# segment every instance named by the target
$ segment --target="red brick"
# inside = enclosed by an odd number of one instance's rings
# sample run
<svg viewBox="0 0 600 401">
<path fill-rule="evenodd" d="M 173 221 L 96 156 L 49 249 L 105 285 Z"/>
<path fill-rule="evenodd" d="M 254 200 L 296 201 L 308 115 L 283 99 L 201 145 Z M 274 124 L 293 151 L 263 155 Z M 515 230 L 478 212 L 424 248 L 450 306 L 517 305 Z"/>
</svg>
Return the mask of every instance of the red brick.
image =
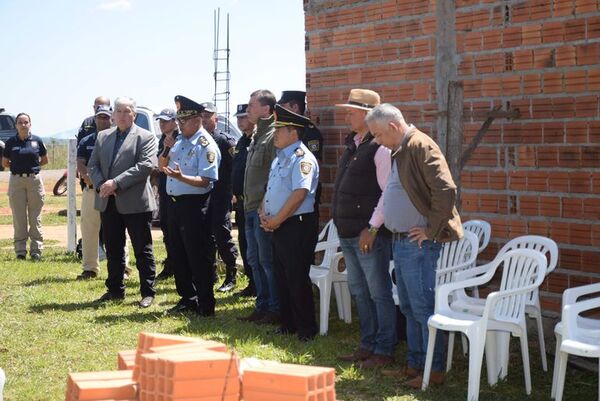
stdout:
<svg viewBox="0 0 600 401">
<path fill-rule="evenodd" d="M 559 159 L 558 166 L 563 167 L 568 167 L 577 168 L 581 167 L 581 152 L 579 147 L 574 146 L 572 147 L 562 147 L 557 149 L 558 151 Z"/>
<path fill-rule="evenodd" d="M 509 182 L 508 189 L 514 191 L 522 191 L 526 190 L 526 173 L 522 171 L 511 171 L 509 177 Z"/>
<path fill-rule="evenodd" d="M 583 201 L 583 215 L 580 217 L 596 220 L 600 220 L 600 198 L 584 198 Z"/>
<path fill-rule="evenodd" d="M 566 143 L 588 143 L 588 123 L 583 121 L 574 121 L 572 122 L 567 122 L 565 127 L 566 133 Z"/>
<path fill-rule="evenodd" d="M 552 173 L 548 181 L 548 190 L 551 192 L 569 192 L 569 186 L 570 180 L 569 173 L 563 172 L 552 172 Z"/>
<path fill-rule="evenodd" d="M 564 87 L 565 91 L 570 93 L 575 92 L 586 92 L 586 75 L 587 77 L 586 71 L 580 70 L 576 71 L 569 71 L 564 73 Z"/>
<path fill-rule="evenodd" d="M 483 50 L 490 50 L 502 48 L 501 44 L 502 40 L 502 34 L 500 30 L 489 31 L 483 32 Z"/>
<path fill-rule="evenodd" d="M 565 25 L 563 22 L 555 21 L 557 22 L 552 21 L 548 22 L 544 22 L 542 29 L 542 39 L 543 43 L 563 42 L 565 35 Z"/>
<path fill-rule="evenodd" d="M 533 49 L 534 57 L 534 68 L 547 68 L 553 66 L 552 55 L 552 49 L 545 48 Z"/>
<path fill-rule="evenodd" d="M 581 218 L 583 211 L 583 200 L 580 198 L 562 198 L 562 217 L 567 218 Z"/>
<path fill-rule="evenodd" d="M 552 8 L 550 4 L 547 0 L 533 0 L 530 9 L 530 16 L 531 20 L 545 19 L 551 17 L 551 12 Z"/>
<path fill-rule="evenodd" d="M 569 223 L 560 222 L 556 221 L 553 221 L 550 227 L 550 238 L 559 243 L 569 243 Z M 560 255 L 561 260 L 560 265 L 562 268 L 562 262 L 564 249 L 559 249 Z"/>
<path fill-rule="evenodd" d="M 538 167 L 556 167 L 558 164 L 558 148 L 553 146 L 541 146 L 537 148 L 537 163 Z"/>
<path fill-rule="evenodd" d="M 597 1 L 595 0 L 575 0 L 575 13 L 577 14 L 581 14 L 598 11 L 597 10 Z"/>
<path fill-rule="evenodd" d="M 539 216 L 539 205 L 540 207 L 539 197 L 535 196 L 519 196 L 519 214 L 522 216 Z"/>
<path fill-rule="evenodd" d="M 585 40 L 586 34 L 586 19 L 576 19 L 574 20 L 568 20 L 564 22 L 565 26 L 565 41 L 576 41 Z"/>
<path fill-rule="evenodd" d="M 587 246 L 591 245 L 591 226 L 588 224 L 582 224 L 572 223 L 569 225 L 570 243 L 576 245 L 587 245 Z"/>
<path fill-rule="evenodd" d="M 553 14 L 555 17 L 558 16 L 564 16 L 573 15 L 574 13 L 574 0 L 554 0 L 554 5 Z"/>
<path fill-rule="evenodd" d="M 600 146 L 583 146 L 581 149 L 581 161 L 582 167 L 591 167 L 593 168 L 598 167 L 600 160 Z"/>
<path fill-rule="evenodd" d="M 533 24 L 529 25 L 522 25 L 522 45 L 536 45 L 542 43 L 542 30 L 541 32 L 542 24 Z"/>
<path fill-rule="evenodd" d="M 568 45 L 566 46 L 562 46 L 556 49 L 555 58 L 556 56 L 556 64 L 558 67 L 573 66 L 577 65 L 576 50 L 575 46 Z"/>
<path fill-rule="evenodd" d="M 548 282 L 548 290 L 555 293 L 561 293 L 568 288 L 568 277 L 566 274 L 558 273 L 554 273 L 547 278 Z"/>
<path fill-rule="evenodd" d="M 511 21 L 517 23 L 522 22 L 526 22 L 530 20 L 530 5 L 526 3 L 517 3 L 512 5 L 511 14 Z"/>
<path fill-rule="evenodd" d="M 532 192 L 537 191 L 537 192 L 541 191 L 543 192 L 547 191 L 548 177 L 548 173 L 541 171 L 531 171 L 527 173 L 527 190 Z"/>
<path fill-rule="evenodd" d="M 562 97 L 558 98 L 553 98 L 553 118 L 571 118 L 575 117 L 575 102 L 573 98 L 569 97 Z"/>
<path fill-rule="evenodd" d="M 577 65 L 589 65 L 596 64 L 600 63 L 600 43 L 594 43 L 593 44 L 581 45 L 577 46 Z"/>
<path fill-rule="evenodd" d="M 592 193 L 592 173 L 583 171 L 579 171 L 577 172 L 569 172 L 569 192 L 574 193 Z"/>
<path fill-rule="evenodd" d="M 522 35 L 520 27 L 505 27 L 502 33 L 502 44 L 503 48 L 518 47 L 522 45 Z"/>
<path fill-rule="evenodd" d="M 540 213 L 539 211 L 540 216 L 551 217 L 560 217 L 560 209 L 561 205 L 559 197 L 542 196 L 539 201 L 540 209 Z"/>
<path fill-rule="evenodd" d="M 598 96 L 585 96 L 583 97 L 579 97 L 575 99 L 576 117 L 598 117 Z"/>
<path fill-rule="evenodd" d="M 592 39 L 600 37 L 600 16 L 593 16 L 586 19 L 587 31 L 587 39 Z"/>
<path fill-rule="evenodd" d="M 515 70 L 525 70 L 533 68 L 534 62 L 533 55 L 533 51 L 529 50 L 520 50 L 513 52 L 513 62 Z"/>
<path fill-rule="evenodd" d="M 528 74 L 523 76 L 523 94 L 534 94 L 541 93 L 541 74 Z"/>
<path fill-rule="evenodd" d="M 563 91 L 562 73 L 558 72 L 548 72 L 543 75 L 544 84 L 543 82 L 543 93 L 559 93 Z"/>
<path fill-rule="evenodd" d="M 516 95 L 521 93 L 520 75 L 513 75 L 509 76 L 502 76 L 502 94 L 505 96 Z"/>
</svg>

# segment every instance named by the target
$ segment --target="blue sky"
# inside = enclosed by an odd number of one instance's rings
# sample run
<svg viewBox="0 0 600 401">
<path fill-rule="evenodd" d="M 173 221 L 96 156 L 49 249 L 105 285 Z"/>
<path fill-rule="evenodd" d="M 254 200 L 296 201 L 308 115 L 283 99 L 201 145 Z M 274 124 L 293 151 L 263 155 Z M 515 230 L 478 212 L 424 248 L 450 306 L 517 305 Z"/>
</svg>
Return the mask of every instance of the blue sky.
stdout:
<svg viewBox="0 0 600 401">
<path fill-rule="evenodd" d="M 224 48 L 226 12 L 230 13 L 230 31 L 231 111 L 239 103 L 247 102 L 249 93 L 258 88 L 271 89 L 279 99 L 282 89 L 305 89 L 304 32 L 304 18 L 302 0 L 172 0 L 168 1 L 150 0 L 0 0 L 0 44 L 2 51 L 0 62 L 0 106 L 15 114 L 24 110 L 32 115 L 32 132 L 45 136 L 73 128 L 92 112 L 93 99 L 98 95 L 108 95 L 112 100 L 118 95 L 134 96 L 138 103 L 158 111 L 165 107 L 173 107 L 173 96 L 181 94 L 200 102 L 211 100 L 214 90 L 212 53 L 214 41 L 213 13 L 216 8 L 221 7 L 222 43 Z"/>
</svg>

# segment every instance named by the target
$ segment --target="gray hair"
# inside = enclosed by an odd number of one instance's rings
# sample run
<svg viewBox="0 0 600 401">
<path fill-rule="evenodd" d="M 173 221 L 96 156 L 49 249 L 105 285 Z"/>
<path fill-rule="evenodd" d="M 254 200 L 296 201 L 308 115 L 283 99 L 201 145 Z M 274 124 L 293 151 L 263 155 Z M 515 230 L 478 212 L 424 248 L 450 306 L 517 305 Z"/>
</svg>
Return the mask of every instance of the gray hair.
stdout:
<svg viewBox="0 0 600 401">
<path fill-rule="evenodd" d="M 114 103 L 114 107 L 115 111 L 119 106 L 126 106 L 130 108 L 133 112 L 136 112 L 136 102 L 133 98 L 124 96 L 120 96 L 115 99 Z"/>
<path fill-rule="evenodd" d="M 394 106 L 388 103 L 383 103 L 370 110 L 366 116 L 365 120 L 368 124 L 375 123 L 382 124 L 386 124 L 390 122 L 400 123 L 404 121 L 404 118 L 400 110 Z"/>
</svg>

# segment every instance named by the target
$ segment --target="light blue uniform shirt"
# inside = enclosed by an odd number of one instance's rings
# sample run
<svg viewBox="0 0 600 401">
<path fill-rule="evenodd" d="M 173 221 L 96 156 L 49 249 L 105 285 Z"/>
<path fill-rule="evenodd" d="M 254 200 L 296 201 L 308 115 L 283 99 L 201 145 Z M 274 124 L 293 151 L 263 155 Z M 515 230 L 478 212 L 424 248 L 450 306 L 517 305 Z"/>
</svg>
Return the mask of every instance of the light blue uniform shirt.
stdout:
<svg viewBox="0 0 600 401">
<path fill-rule="evenodd" d="M 279 212 L 294 190 L 299 189 L 307 189 L 308 193 L 299 207 L 292 215 L 296 215 L 313 212 L 314 210 L 315 197 L 319 174 L 319 167 L 315 157 L 301 141 L 297 141 L 283 149 L 277 150 L 277 154 L 271 165 L 264 204 L 264 211 L 269 216 L 274 216 Z"/>
<path fill-rule="evenodd" d="M 217 145 L 211 135 L 202 127 L 196 134 L 189 138 L 179 135 L 175 144 L 169 153 L 169 162 L 168 166 L 173 169 L 175 168 L 175 162 L 179 164 L 179 167 L 183 175 L 200 176 L 211 181 L 207 187 L 196 187 L 183 182 L 171 177 L 167 177 L 166 190 L 168 195 L 174 196 L 196 194 L 204 194 L 210 192 L 214 186 L 214 181 L 218 180 L 218 171 L 221 155 Z"/>
</svg>

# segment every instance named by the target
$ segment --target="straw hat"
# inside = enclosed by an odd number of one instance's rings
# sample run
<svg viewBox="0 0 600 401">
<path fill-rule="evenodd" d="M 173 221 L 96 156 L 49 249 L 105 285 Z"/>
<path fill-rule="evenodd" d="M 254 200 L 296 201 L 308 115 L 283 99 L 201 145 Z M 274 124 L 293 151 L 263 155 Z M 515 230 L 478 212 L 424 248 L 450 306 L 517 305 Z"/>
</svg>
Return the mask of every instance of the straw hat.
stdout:
<svg viewBox="0 0 600 401">
<path fill-rule="evenodd" d="M 379 94 L 371 90 L 363 89 L 352 89 L 349 94 L 347 103 L 343 104 L 336 104 L 337 107 L 343 107 L 354 108 L 363 110 L 368 111 L 372 109 L 380 104 L 380 98 Z"/>
</svg>

